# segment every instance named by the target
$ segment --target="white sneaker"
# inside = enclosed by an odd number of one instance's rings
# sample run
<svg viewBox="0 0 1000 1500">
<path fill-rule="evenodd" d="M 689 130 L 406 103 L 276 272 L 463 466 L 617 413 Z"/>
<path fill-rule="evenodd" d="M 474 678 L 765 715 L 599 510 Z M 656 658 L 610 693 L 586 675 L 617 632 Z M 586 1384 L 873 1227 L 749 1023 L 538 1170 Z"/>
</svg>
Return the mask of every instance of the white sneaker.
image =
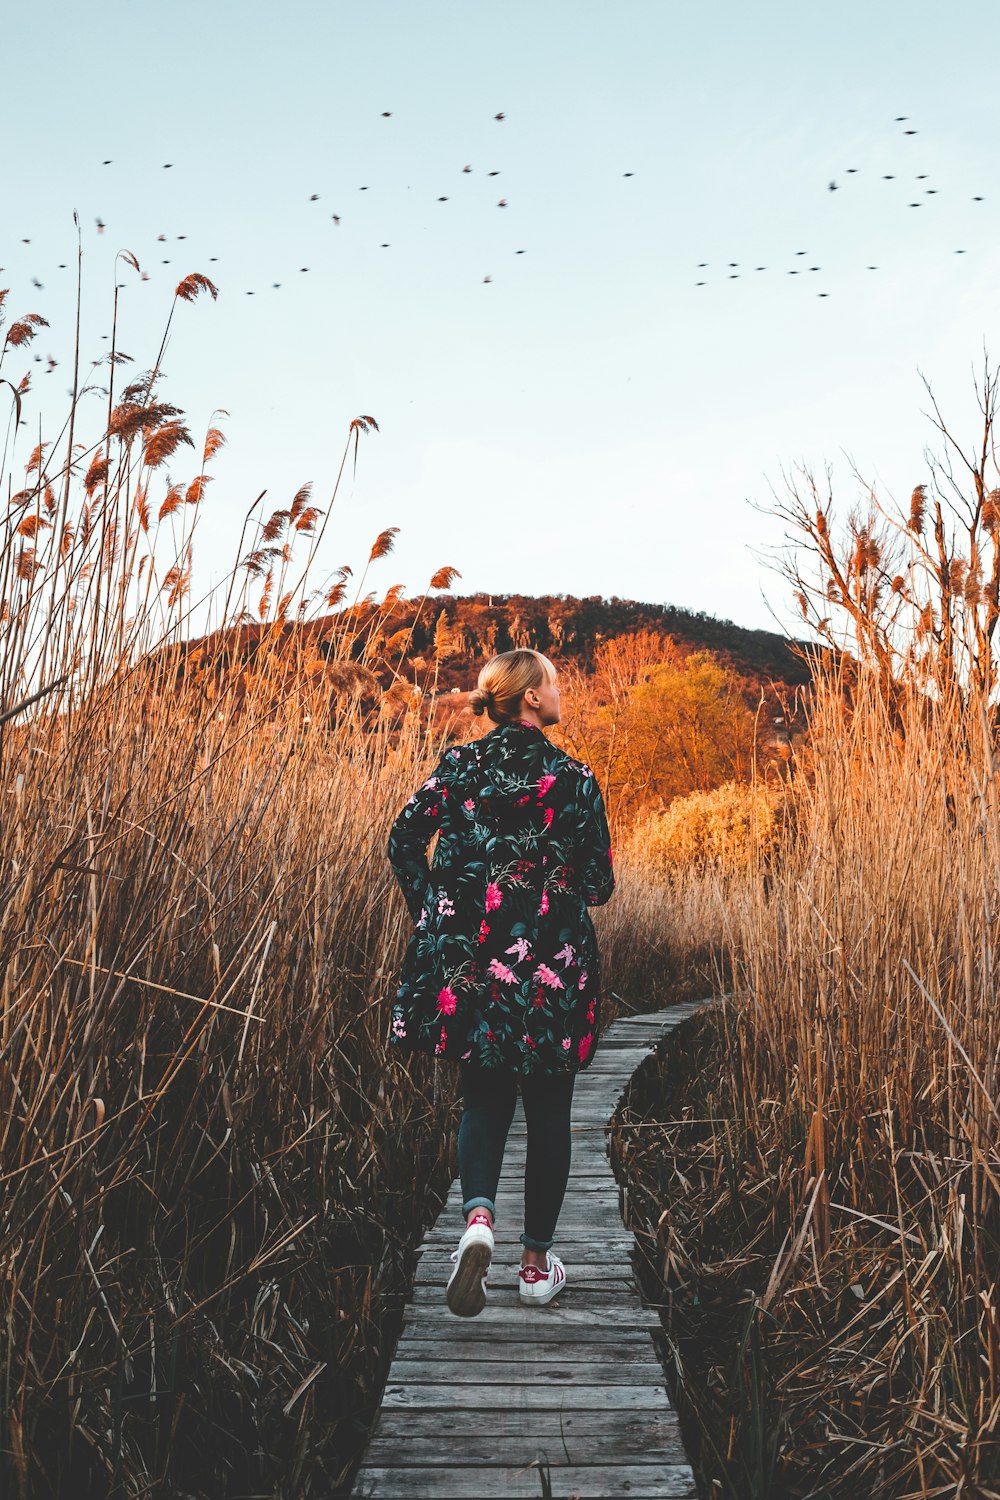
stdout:
<svg viewBox="0 0 1000 1500">
<path fill-rule="evenodd" d="M 495 1242 L 488 1216 L 484 1212 L 473 1216 L 451 1257 L 456 1264 L 447 1285 L 446 1298 L 449 1309 L 458 1316 L 475 1316 L 485 1307 L 488 1274 Z"/>
<path fill-rule="evenodd" d="M 536 1305 L 541 1305 L 548 1302 L 564 1289 L 566 1278 L 565 1268 L 559 1256 L 549 1251 L 547 1255 L 548 1270 L 544 1271 L 539 1267 L 532 1265 L 523 1266 L 518 1270 L 519 1296 L 522 1301 Z"/>
</svg>

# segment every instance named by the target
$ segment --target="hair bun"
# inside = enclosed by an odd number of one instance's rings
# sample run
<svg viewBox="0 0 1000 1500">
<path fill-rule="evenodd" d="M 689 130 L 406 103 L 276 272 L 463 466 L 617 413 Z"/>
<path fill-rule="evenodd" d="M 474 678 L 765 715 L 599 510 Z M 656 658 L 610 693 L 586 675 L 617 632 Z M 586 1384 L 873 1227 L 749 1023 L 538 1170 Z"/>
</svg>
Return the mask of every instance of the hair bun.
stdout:
<svg viewBox="0 0 1000 1500">
<path fill-rule="evenodd" d="M 468 702 L 470 707 L 475 715 L 480 716 L 486 712 L 492 695 L 486 690 L 476 687 L 469 694 Z"/>
</svg>

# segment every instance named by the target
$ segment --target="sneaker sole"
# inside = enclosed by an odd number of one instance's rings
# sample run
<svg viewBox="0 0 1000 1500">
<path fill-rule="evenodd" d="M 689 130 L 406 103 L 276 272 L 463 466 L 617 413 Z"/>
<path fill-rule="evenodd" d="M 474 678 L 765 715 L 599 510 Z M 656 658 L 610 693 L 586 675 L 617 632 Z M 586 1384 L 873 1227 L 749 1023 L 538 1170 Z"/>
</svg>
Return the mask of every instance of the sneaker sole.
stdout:
<svg viewBox="0 0 1000 1500">
<path fill-rule="evenodd" d="M 488 1246 L 481 1244 L 472 1244 L 465 1250 L 447 1287 L 446 1300 L 450 1311 L 457 1316 L 475 1316 L 483 1310 L 486 1300 L 486 1294 L 481 1281 L 491 1263 L 491 1253 Z"/>
</svg>

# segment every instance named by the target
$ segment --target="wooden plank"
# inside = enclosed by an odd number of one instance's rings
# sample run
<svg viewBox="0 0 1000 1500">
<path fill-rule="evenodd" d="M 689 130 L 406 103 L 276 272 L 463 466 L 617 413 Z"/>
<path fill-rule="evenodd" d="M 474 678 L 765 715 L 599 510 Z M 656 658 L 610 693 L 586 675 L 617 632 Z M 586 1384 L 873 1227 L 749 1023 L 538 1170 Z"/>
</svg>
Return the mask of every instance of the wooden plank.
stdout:
<svg viewBox="0 0 1000 1500">
<path fill-rule="evenodd" d="M 600 1405 L 606 1410 L 660 1410 L 668 1400 L 666 1389 L 662 1384 L 643 1383 L 639 1385 L 603 1385 L 562 1382 L 551 1388 L 545 1382 L 527 1388 L 509 1384 L 498 1388 L 483 1383 L 457 1384 L 451 1381 L 440 1383 L 403 1383 L 394 1379 L 385 1386 L 382 1407 L 441 1411 L 476 1410 L 486 1413 L 498 1405 L 528 1413 L 538 1410 L 560 1410 L 565 1405 L 577 1408 L 587 1404 Z M 498 1399 L 502 1390 L 503 1400 Z"/>
<path fill-rule="evenodd" d="M 573 1306 L 534 1308 L 523 1307 L 515 1297 L 510 1299 L 494 1297 L 491 1290 L 486 1307 L 474 1320 L 441 1319 L 442 1300 L 439 1296 L 417 1303 L 408 1303 L 404 1310 L 404 1332 L 413 1331 L 429 1337 L 439 1334 L 456 1340 L 474 1333 L 481 1335 L 488 1329 L 501 1329 L 505 1339 L 539 1339 L 552 1329 L 567 1331 L 582 1330 L 584 1334 L 595 1327 L 595 1312 L 593 1308 Z M 601 1307 L 598 1325 L 607 1332 L 637 1330 L 648 1332 L 662 1332 L 662 1324 L 656 1311 L 637 1302 L 616 1298 L 614 1305 Z"/>
<path fill-rule="evenodd" d="M 648 1347 L 651 1342 L 651 1328 L 609 1328 L 592 1320 L 588 1329 L 566 1329 L 543 1318 L 511 1327 L 510 1338 L 504 1339 L 504 1347 L 530 1343 L 534 1340 L 557 1353 L 562 1349 L 609 1349 L 637 1344 Z M 462 1359 L 466 1349 L 471 1350 L 471 1357 L 496 1353 L 496 1337 L 490 1338 L 486 1330 L 480 1327 L 480 1318 L 472 1319 L 448 1319 L 448 1323 L 427 1319 L 406 1325 L 396 1344 L 396 1359 L 405 1359 L 409 1349 L 434 1349 L 444 1342 L 456 1359 Z"/>
<path fill-rule="evenodd" d="M 624 1363 L 571 1357 L 571 1352 L 559 1354 L 547 1349 L 541 1358 L 503 1359 L 491 1358 L 461 1361 L 449 1356 L 434 1360 L 395 1361 L 393 1371 L 394 1384 L 444 1385 L 452 1382 L 456 1387 L 472 1383 L 484 1387 L 504 1387 L 522 1380 L 556 1382 L 568 1388 L 572 1386 L 656 1384 L 663 1381 L 663 1368 L 651 1353 Z"/>
<path fill-rule="evenodd" d="M 364 1487 L 355 1489 L 356 1496 L 379 1500 L 389 1496 L 393 1500 L 469 1500 L 470 1495 L 502 1496 L 506 1500 L 537 1499 L 542 1492 L 538 1464 L 517 1468 L 476 1466 L 474 1470 L 466 1468 L 365 1468 Z M 676 1500 L 697 1495 L 688 1464 L 658 1467 L 633 1464 L 553 1466 L 551 1473 L 553 1497 L 558 1500 L 562 1497 L 629 1496 L 633 1500 Z"/>
<path fill-rule="evenodd" d="M 543 1441 L 565 1439 L 571 1458 L 561 1451 L 562 1460 L 568 1462 L 591 1432 L 599 1436 L 620 1435 L 632 1444 L 635 1452 L 645 1443 L 665 1444 L 677 1435 L 676 1415 L 673 1410 L 629 1412 L 608 1411 L 598 1408 L 588 1411 L 539 1411 L 528 1413 L 499 1408 L 491 1414 L 488 1435 L 497 1439 L 522 1437 L 527 1433 L 535 1433 Z M 378 1439 L 441 1438 L 441 1420 L 435 1413 L 385 1409 L 379 1415 L 372 1437 Z M 463 1441 L 484 1433 L 481 1412 L 457 1411 L 448 1424 L 448 1436 Z M 440 1463 L 445 1466 L 462 1463 L 462 1447 L 456 1442 L 440 1446 Z"/>
<path fill-rule="evenodd" d="M 550 1341 L 546 1345 L 546 1357 L 575 1364 L 584 1361 L 599 1361 L 603 1364 L 629 1365 L 640 1358 L 655 1358 L 652 1339 L 644 1337 L 618 1338 L 612 1343 L 601 1343 L 597 1340 L 565 1338 L 560 1345 Z M 496 1341 L 489 1337 L 470 1340 L 459 1349 L 444 1347 L 434 1338 L 400 1338 L 394 1358 L 401 1369 L 421 1361 L 472 1361 L 492 1359 L 496 1357 Z M 527 1344 L 512 1344 L 501 1351 L 505 1358 L 531 1362 L 538 1358 L 538 1353 Z"/>
<path fill-rule="evenodd" d="M 409 1429 L 421 1414 L 406 1414 L 406 1429 L 390 1436 L 373 1438 L 368 1448 L 367 1461 L 377 1467 L 418 1467 L 432 1465 L 442 1468 L 467 1468 L 471 1464 L 499 1464 L 517 1468 L 536 1459 L 547 1459 L 553 1466 L 570 1462 L 592 1465 L 613 1463 L 675 1465 L 686 1462 L 679 1436 L 655 1439 L 640 1431 L 633 1435 L 621 1433 L 620 1413 L 614 1413 L 615 1425 L 607 1432 L 589 1431 L 580 1436 L 562 1438 L 558 1432 L 542 1435 L 533 1423 L 525 1433 L 498 1435 L 492 1419 L 486 1432 L 479 1418 L 468 1432 L 459 1434 L 449 1422 L 450 1451 L 443 1458 L 440 1430 L 428 1437 L 416 1438 Z"/>
</svg>

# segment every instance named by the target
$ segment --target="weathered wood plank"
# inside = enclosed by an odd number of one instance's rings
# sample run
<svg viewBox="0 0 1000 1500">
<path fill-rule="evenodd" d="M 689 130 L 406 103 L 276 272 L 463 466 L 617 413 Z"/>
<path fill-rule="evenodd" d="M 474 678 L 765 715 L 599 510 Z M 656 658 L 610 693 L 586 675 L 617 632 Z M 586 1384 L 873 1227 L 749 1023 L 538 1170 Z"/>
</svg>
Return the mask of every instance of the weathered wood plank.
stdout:
<svg viewBox="0 0 1000 1500">
<path fill-rule="evenodd" d="M 526 1320 L 516 1326 L 510 1319 L 505 1325 L 511 1332 L 504 1336 L 504 1345 L 529 1343 L 534 1339 L 548 1348 L 559 1349 L 566 1344 L 579 1344 L 587 1349 L 595 1344 L 606 1346 L 633 1341 L 644 1343 L 649 1337 L 649 1328 L 616 1328 L 603 1319 L 597 1324 L 592 1318 L 587 1329 L 559 1328 L 559 1323 Z M 461 1328 L 453 1318 L 446 1323 L 429 1319 L 406 1324 L 396 1346 L 397 1359 L 409 1344 L 435 1344 L 443 1340 L 453 1349 L 457 1359 L 465 1344 L 486 1343 L 487 1348 L 496 1354 L 496 1337 L 480 1326 L 481 1313 L 477 1319 L 464 1319 Z"/>
<path fill-rule="evenodd" d="M 621 1364 L 633 1357 L 631 1351 L 649 1352 L 653 1345 L 646 1334 L 613 1332 L 596 1327 L 585 1336 L 559 1335 L 540 1338 L 547 1351 L 552 1350 L 557 1359 L 561 1352 L 569 1359 L 599 1359 Z M 476 1327 L 478 1320 L 468 1320 L 473 1333 L 478 1333 L 478 1337 L 468 1339 L 462 1344 L 449 1340 L 447 1357 L 457 1360 L 490 1359 L 498 1353 L 497 1341 L 484 1336 Z M 404 1336 L 399 1341 L 396 1351 L 396 1362 L 423 1359 L 439 1359 L 445 1357 L 439 1341 L 428 1337 Z M 505 1343 L 499 1348 L 504 1359 L 537 1357 L 529 1343 Z"/>
<path fill-rule="evenodd" d="M 443 1457 L 440 1431 L 421 1439 L 411 1434 L 412 1424 L 420 1414 L 406 1414 L 406 1430 L 371 1440 L 366 1460 L 375 1467 L 428 1466 L 467 1469 L 470 1464 L 522 1466 L 540 1458 L 554 1465 L 585 1462 L 591 1466 L 612 1463 L 662 1465 L 685 1463 L 684 1449 L 678 1437 L 655 1440 L 643 1431 L 633 1436 L 621 1432 L 621 1413 L 614 1413 L 615 1425 L 606 1432 L 588 1431 L 583 1439 L 570 1436 L 564 1442 L 557 1431 L 546 1436 L 535 1430 L 499 1436 L 492 1420 L 486 1433 L 479 1419 L 469 1431 L 459 1435 L 449 1423 L 452 1452 Z"/>
<path fill-rule="evenodd" d="M 526 1388 L 517 1385 L 457 1384 L 450 1381 L 442 1383 L 407 1383 L 394 1380 L 385 1387 L 382 1405 L 387 1408 L 400 1407 L 417 1410 L 478 1410 L 488 1412 L 502 1405 L 528 1413 L 538 1410 L 560 1410 L 565 1404 L 576 1408 L 583 1404 L 601 1405 L 605 1410 L 659 1410 L 669 1401 L 663 1384 L 624 1385 L 620 1386 L 560 1382 L 556 1387 L 549 1387 L 545 1382 Z"/>
<path fill-rule="evenodd" d="M 496 1439 L 519 1438 L 532 1434 L 547 1443 L 553 1438 L 558 1445 L 565 1441 L 566 1450 L 560 1446 L 559 1455 L 563 1462 L 579 1462 L 580 1445 L 592 1434 L 599 1436 L 619 1435 L 636 1450 L 645 1442 L 663 1445 L 675 1439 L 677 1431 L 676 1415 L 669 1407 L 660 1411 L 623 1412 L 598 1409 L 587 1411 L 537 1411 L 529 1413 L 500 1409 L 491 1414 L 488 1435 Z M 377 1439 L 401 1440 L 433 1438 L 438 1441 L 441 1466 L 461 1464 L 465 1441 L 475 1435 L 484 1435 L 481 1412 L 459 1411 L 449 1420 L 448 1435 L 456 1441 L 441 1445 L 441 1419 L 436 1413 L 399 1410 L 385 1410 L 379 1413 L 373 1436 Z"/>
<path fill-rule="evenodd" d="M 663 1371 L 658 1361 L 648 1353 L 637 1354 L 634 1361 L 616 1364 L 610 1361 L 576 1357 L 564 1347 L 560 1355 L 546 1349 L 541 1358 L 461 1360 L 445 1357 L 435 1360 L 394 1361 L 393 1378 L 395 1384 L 443 1385 L 452 1382 L 457 1386 L 472 1383 L 486 1388 L 523 1380 L 557 1381 L 564 1386 L 621 1385 L 654 1384 L 663 1379 Z"/>
<path fill-rule="evenodd" d="M 659 1331 L 662 1326 L 656 1311 L 635 1301 L 631 1302 L 616 1293 L 610 1306 L 605 1305 L 596 1313 L 593 1294 L 580 1306 L 551 1305 L 543 1308 L 527 1308 L 521 1305 L 515 1292 L 510 1298 L 495 1296 L 491 1290 L 485 1309 L 473 1320 L 449 1319 L 445 1324 L 440 1312 L 442 1301 L 440 1295 L 415 1303 L 409 1302 L 404 1309 L 404 1331 L 444 1330 L 457 1340 L 476 1330 L 481 1334 L 486 1330 L 502 1330 L 503 1339 L 543 1337 L 546 1329 L 587 1331 L 594 1328 L 596 1318 L 604 1329 Z"/>
<path fill-rule="evenodd" d="M 542 1492 L 538 1464 L 517 1468 L 480 1466 L 465 1468 L 366 1468 L 363 1475 L 364 1485 L 354 1491 L 361 1498 L 400 1500 L 469 1500 L 470 1495 L 503 1496 L 506 1500 L 537 1499 Z M 592 1497 L 627 1496 L 632 1500 L 673 1500 L 696 1495 L 688 1464 L 658 1467 L 632 1464 L 551 1466 L 552 1494 L 558 1500 L 570 1496 L 588 1500 Z"/>
<path fill-rule="evenodd" d="M 516 1271 L 521 1258 L 527 1131 L 520 1097 L 506 1145 L 497 1197 L 496 1241 L 485 1309 L 473 1320 L 452 1317 L 443 1293 L 453 1267 L 450 1257 L 462 1232 L 462 1186 L 456 1178 L 437 1220 L 417 1247 L 417 1274 L 369 1448 L 351 1495 L 436 1500 L 538 1496 L 542 1489 L 538 1458 L 551 1464 L 552 1495 L 658 1500 L 696 1494 L 652 1336 L 661 1330 L 658 1311 L 642 1302 L 633 1264 L 634 1237 L 621 1218 L 627 1203 L 609 1162 L 609 1121 L 636 1068 L 695 1006 L 615 1022 L 604 1034 L 594 1063 L 577 1078 L 572 1115 L 570 1178 L 553 1245 L 567 1266 L 567 1287 L 546 1307 L 525 1306 L 518 1298 Z"/>
</svg>

